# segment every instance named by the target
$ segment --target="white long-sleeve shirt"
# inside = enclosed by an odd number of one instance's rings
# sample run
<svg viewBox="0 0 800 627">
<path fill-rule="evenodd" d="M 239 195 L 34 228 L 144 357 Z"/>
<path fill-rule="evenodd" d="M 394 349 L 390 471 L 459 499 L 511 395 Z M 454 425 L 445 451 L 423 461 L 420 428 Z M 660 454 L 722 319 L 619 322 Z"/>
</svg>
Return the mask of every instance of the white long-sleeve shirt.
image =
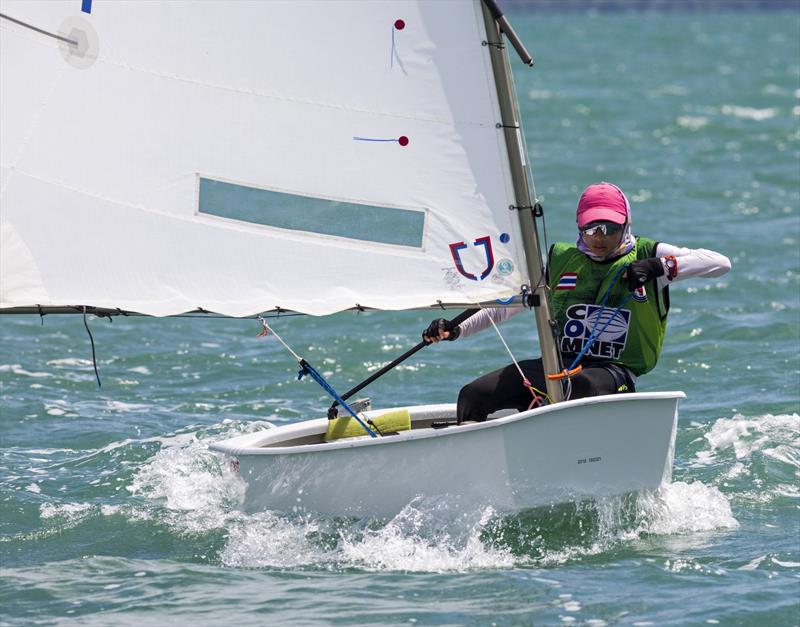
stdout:
<svg viewBox="0 0 800 627">
<path fill-rule="evenodd" d="M 665 271 L 664 275 L 658 278 L 657 283 L 659 290 L 674 282 L 694 277 L 701 277 L 712 278 L 724 275 L 731 269 L 731 262 L 727 257 L 719 253 L 705 249 L 692 249 L 664 243 L 658 243 L 655 252 L 655 256 L 661 258 Z M 498 324 L 522 312 L 525 307 L 503 307 L 483 309 L 459 325 L 461 330 L 460 337 L 465 337 L 481 331 L 491 325 L 491 321 Z M 670 281 L 665 260 L 666 256 L 674 256 L 678 262 L 677 275 Z"/>
</svg>

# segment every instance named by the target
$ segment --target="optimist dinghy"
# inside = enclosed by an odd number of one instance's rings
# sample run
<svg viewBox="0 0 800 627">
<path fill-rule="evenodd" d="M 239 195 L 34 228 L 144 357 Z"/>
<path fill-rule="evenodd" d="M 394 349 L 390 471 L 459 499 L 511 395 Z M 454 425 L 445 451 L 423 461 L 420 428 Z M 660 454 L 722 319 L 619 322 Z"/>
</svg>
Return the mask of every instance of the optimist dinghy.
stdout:
<svg viewBox="0 0 800 627">
<path fill-rule="evenodd" d="M 329 419 L 321 418 L 245 435 L 211 445 L 212 449 L 229 455 L 247 485 L 246 500 L 248 509 L 300 510 L 356 516 L 392 516 L 417 497 L 441 496 L 458 500 L 460 507 L 491 505 L 500 511 L 513 511 L 549 504 L 655 489 L 671 479 L 678 401 L 685 396 L 679 392 L 625 394 L 573 400 L 470 424 L 439 426 L 455 422 L 455 404 L 402 407 L 410 416 L 410 430 L 375 438 L 364 436 L 324 441 Z M 364 418 L 375 418 L 383 412 L 364 412 Z"/>
<path fill-rule="evenodd" d="M 536 203 L 506 47 L 509 43 L 529 66 L 532 60 L 494 0 L 314 2 L 191 2 L 125 3 L 82 0 L 51 2 L 4 0 L 1 18 L 0 312 L 7 313 L 67 313 L 166 316 L 194 312 L 265 318 L 288 311 L 320 316 L 351 309 L 390 310 L 526 306 L 534 312 L 546 371 L 559 372 L 537 227 L 542 208 Z M 560 381 L 548 382 L 549 405 L 476 424 L 455 425 L 452 404 L 360 411 L 301 359 L 304 370 L 331 391 L 343 412 L 332 421 L 322 417 L 216 443 L 210 447 L 228 456 L 247 483 L 247 508 L 302 509 L 357 515 L 392 515 L 415 497 L 451 494 L 465 501 L 515 509 L 580 498 L 653 489 L 670 480 L 680 391 L 564 401 Z"/>
</svg>

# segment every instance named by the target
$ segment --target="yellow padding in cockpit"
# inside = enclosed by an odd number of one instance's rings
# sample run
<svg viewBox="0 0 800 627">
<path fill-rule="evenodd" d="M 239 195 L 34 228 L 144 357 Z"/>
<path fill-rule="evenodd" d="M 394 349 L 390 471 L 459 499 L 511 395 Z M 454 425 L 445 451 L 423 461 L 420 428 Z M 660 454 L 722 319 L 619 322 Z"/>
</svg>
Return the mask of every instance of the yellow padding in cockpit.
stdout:
<svg viewBox="0 0 800 627">
<path fill-rule="evenodd" d="M 328 421 L 328 425 L 324 440 L 329 441 L 345 438 L 367 435 L 366 431 L 352 416 L 346 415 Z M 409 410 L 399 410 L 389 411 L 371 419 L 381 433 L 387 434 L 411 429 L 411 423 Z M 361 418 L 372 428 L 367 419 Z"/>
</svg>

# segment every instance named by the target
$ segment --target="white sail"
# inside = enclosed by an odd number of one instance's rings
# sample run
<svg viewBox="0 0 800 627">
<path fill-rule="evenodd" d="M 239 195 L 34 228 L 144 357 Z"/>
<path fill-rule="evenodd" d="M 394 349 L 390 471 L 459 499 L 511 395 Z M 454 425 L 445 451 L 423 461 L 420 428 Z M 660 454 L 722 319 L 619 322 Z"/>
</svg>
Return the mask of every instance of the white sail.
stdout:
<svg viewBox="0 0 800 627">
<path fill-rule="evenodd" d="M 82 13 L 80 0 L 49 2 L 3 0 L 0 23 L 0 166 L 0 307 L 87 305 L 163 316 L 201 308 L 229 315 L 247 315 L 277 307 L 318 315 L 355 307 L 398 309 L 509 298 L 528 283 L 507 157 L 480 3 L 459 0 L 350 2 L 91 2 L 91 13 Z"/>
<path fill-rule="evenodd" d="M 166 316 L 200 308 L 229 315 L 247 315 L 278 308 L 320 315 L 354 307 L 395 309 L 509 300 L 540 273 L 539 256 L 506 57 L 497 48 L 501 27 L 512 42 L 517 39 L 494 3 L 462 0 L 135 2 L 72 0 L 53 2 L 0 0 L 0 310 L 86 306 Z M 399 408 L 408 421 L 399 432 L 327 439 L 328 419 L 308 420 L 213 444 L 247 483 L 246 505 L 349 515 L 391 515 L 417 495 L 455 495 L 466 503 L 513 509 L 590 496 L 654 489 L 670 479 L 680 392 L 570 400 L 474 424 L 457 424 L 455 405 Z M 545 287 L 537 279 L 533 295 L 546 372 L 558 371 Z M 391 469 L 379 491 L 360 481 L 363 467 Z M 350 489 L 330 491 L 331 472 L 348 479 Z M 561 400 L 561 384 L 547 382 L 552 400 Z M 425 461 L 408 470 L 408 460 Z"/>
</svg>

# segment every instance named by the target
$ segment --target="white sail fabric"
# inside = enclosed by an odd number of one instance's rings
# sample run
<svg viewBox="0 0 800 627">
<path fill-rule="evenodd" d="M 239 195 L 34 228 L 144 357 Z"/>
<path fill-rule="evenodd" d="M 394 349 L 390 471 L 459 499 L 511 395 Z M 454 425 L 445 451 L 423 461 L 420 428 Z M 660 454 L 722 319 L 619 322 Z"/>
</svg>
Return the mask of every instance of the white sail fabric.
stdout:
<svg viewBox="0 0 800 627">
<path fill-rule="evenodd" d="M 509 298 L 528 282 L 513 195 L 499 111 L 479 1 L 227 2 L 130 2 L 93 0 L 90 13 L 81 12 L 82 0 L 3 2 L 0 23 L 0 166 L 0 307 L 88 305 L 163 316 L 198 309 L 239 316 L 279 308 L 321 315 L 353 307 L 398 309 Z M 259 217 L 271 195 L 295 200 L 281 215 L 298 218 L 301 226 Z M 315 229 L 315 203 L 342 202 L 342 220 L 321 212 Z M 203 211 L 208 189 L 235 191 L 211 211 Z M 397 235 L 395 221 L 411 234 Z M 45 33 L 53 33 L 77 43 L 66 43 Z"/>
</svg>

